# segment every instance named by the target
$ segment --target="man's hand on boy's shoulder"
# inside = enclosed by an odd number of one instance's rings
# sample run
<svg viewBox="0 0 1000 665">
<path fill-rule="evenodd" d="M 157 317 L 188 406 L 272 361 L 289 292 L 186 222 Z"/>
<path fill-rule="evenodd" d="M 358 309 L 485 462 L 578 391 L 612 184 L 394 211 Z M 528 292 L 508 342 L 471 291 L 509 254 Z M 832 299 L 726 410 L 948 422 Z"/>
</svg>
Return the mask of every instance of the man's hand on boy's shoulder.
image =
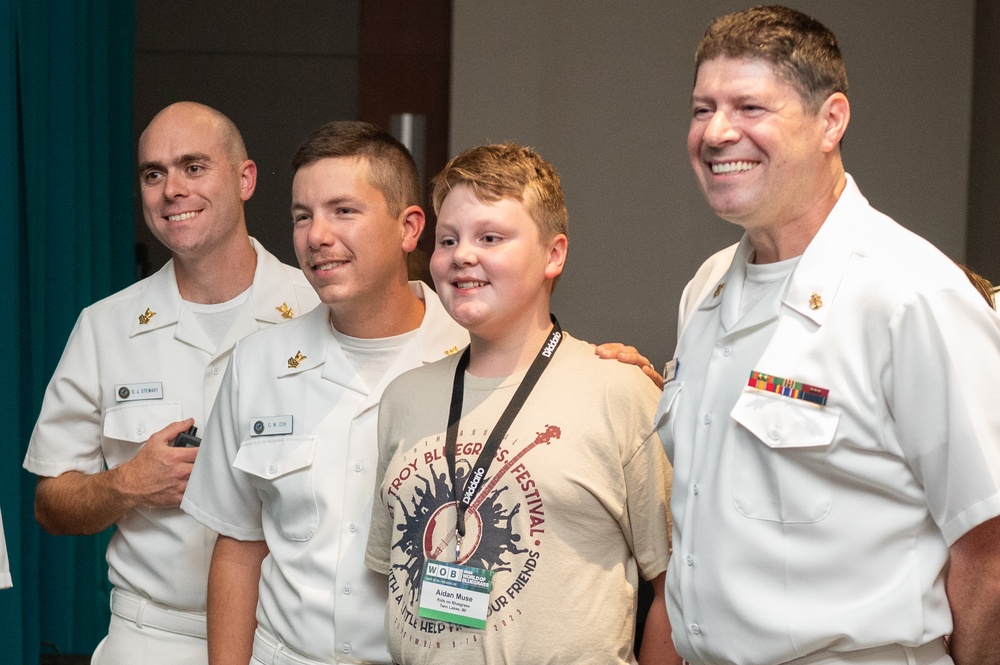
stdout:
<svg viewBox="0 0 1000 665">
<path fill-rule="evenodd" d="M 662 390 L 664 383 L 663 377 L 657 372 L 649 360 L 634 347 L 620 343 L 604 343 L 595 347 L 595 354 L 604 359 L 615 359 L 622 363 L 636 365 L 650 378 L 658 388 Z"/>
</svg>

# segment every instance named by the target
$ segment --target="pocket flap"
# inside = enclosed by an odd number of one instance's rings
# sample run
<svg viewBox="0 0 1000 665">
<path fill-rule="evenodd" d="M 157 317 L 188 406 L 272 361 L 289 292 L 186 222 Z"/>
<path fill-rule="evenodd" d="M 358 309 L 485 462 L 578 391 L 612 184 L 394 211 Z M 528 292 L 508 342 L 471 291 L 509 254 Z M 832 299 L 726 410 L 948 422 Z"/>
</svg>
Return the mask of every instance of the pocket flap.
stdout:
<svg viewBox="0 0 1000 665">
<path fill-rule="evenodd" d="M 683 383 L 675 380 L 664 385 L 663 392 L 655 413 L 653 425 L 655 429 L 659 429 L 667 417 L 671 412 L 675 401 L 683 386 Z"/>
<path fill-rule="evenodd" d="M 104 413 L 103 434 L 106 438 L 139 443 L 145 442 L 149 436 L 173 422 L 182 420 L 182 407 L 179 401 L 150 401 L 126 403 L 110 408 Z"/>
<path fill-rule="evenodd" d="M 290 436 L 288 437 L 271 437 L 265 440 L 256 439 L 242 444 L 233 463 L 234 467 L 252 475 L 265 479 L 272 479 L 312 465 L 317 439 L 313 436 Z"/>
<path fill-rule="evenodd" d="M 746 387 L 731 413 L 733 418 L 770 448 L 798 448 L 827 446 L 832 442 L 839 422 L 840 412 L 828 406 L 820 406 L 807 402 Z"/>
</svg>

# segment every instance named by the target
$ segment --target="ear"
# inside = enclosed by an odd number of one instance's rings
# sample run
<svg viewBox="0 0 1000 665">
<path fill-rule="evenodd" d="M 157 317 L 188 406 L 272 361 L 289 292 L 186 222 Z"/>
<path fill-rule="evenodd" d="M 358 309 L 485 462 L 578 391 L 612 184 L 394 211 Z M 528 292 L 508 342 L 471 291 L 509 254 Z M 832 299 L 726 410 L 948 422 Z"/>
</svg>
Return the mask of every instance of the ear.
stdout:
<svg viewBox="0 0 1000 665">
<path fill-rule="evenodd" d="M 549 243 L 548 256 L 544 273 L 546 278 L 553 279 L 560 275 L 564 268 L 568 250 L 568 239 L 565 234 L 559 233 Z"/>
<path fill-rule="evenodd" d="M 426 222 L 425 214 L 419 206 L 414 205 L 408 207 L 401 213 L 402 223 L 402 248 L 404 252 L 409 253 L 415 250 L 420 236 L 425 226 Z"/>
<path fill-rule="evenodd" d="M 240 184 L 241 198 L 244 202 L 250 199 L 255 190 L 257 177 L 257 168 L 254 161 L 247 159 L 238 168 L 240 175 Z"/>
<path fill-rule="evenodd" d="M 824 153 L 829 153 L 838 147 L 848 125 L 850 117 L 850 109 L 848 99 L 843 93 L 837 92 L 829 96 L 821 108 L 820 115 L 824 121 L 822 149 Z"/>
</svg>

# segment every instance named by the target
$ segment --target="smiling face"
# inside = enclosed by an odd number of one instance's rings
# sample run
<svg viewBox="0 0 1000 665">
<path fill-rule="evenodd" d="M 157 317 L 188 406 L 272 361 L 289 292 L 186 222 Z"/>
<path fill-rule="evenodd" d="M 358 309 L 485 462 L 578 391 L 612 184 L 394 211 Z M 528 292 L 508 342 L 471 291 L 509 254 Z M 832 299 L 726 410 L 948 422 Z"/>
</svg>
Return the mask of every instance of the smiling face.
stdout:
<svg viewBox="0 0 1000 665">
<path fill-rule="evenodd" d="M 323 158 L 301 167 L 295 173 L 292 190 L 293 245 L 301 268 L 321 299 L 331 310 L 335 327 L 348 333 L 350 320 L 366 316 L 387 306 L 391 287 L 405 287 L 407 278 L 406 254 L 414 249 L 423 225 L 423 215 L 418 206 L 410 206 L 395 217 L 391 214 L 384 195 L 370 183 L 368 159 L 349 157 Z"/>
<path fill-rule="evenodd" d="M 437 292 L 449 315 L 476 337 L 495 340 L 518 334 L 541 322 L 548 327 L 552 280 L 563 271 L 568 240 L 561 232 L 548 240 L 542 240 L 538 226 L 519 201 L 508 198 L 489 203 L 478 200 L 469 185 L 459 184 L 451 189 L 441 205 L 436 230 L 436 242 L 430 265 Z"/>
<path fill-rule="evenodd" d="M 703 62 L 698 70 L 692 101 L 692 118 L 688 138 L 689 159 L 709 205 L 720 217 L 748 229 L 776 228 L 800 219 L 811 211 L 829 188 L 831 153 L 835 150 L 843 131 L 831 132 L 828 117 L 829 100 L 815 113 L 808 111 L 797 89 L 776 74 L 771 65 L 764 61 L 720 57 Z"/>
<path fill-rule="evenodd" d="M 246 233 L 243 204 L 253 193 L 256 181 L 256 165 L 238 153 L 242 147 L 234 145 L 233 131 L 209 109 L 198 104 L 180 103 L 166 108 L 156 116 L 141 136 L 138 149 L 140 188 L 145 221 L 155 237 L 180 258 L 202 256 Z"/>
</svg>

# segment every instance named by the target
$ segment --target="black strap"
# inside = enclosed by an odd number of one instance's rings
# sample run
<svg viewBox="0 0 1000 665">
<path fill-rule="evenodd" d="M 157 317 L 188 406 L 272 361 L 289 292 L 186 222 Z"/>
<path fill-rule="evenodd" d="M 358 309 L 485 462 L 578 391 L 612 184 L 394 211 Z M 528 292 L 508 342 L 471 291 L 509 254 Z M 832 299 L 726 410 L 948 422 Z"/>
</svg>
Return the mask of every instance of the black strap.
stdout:
<svg viewBox="0 0 1000 665">
<path fill-rule="evenodd" d="M 445 452 L 457 511 L 458 545 L 456 549 L 456 560 L 465 532 L 465 513 L 483 487 L 482 482 L 495 456 L 501 441 L 563 339 L 560 325 L 554 316 L 550 315 L 553 327 L 545 343 L 539 351 L 518 388 L 493 429 L 467 478 L 460 496 L 458 492 L 455 469 L 457 440 L 464 396 L 464 376 L 470 360 L 470 350 L 467 346 L 456 365 L 446 438 Z"/>
</svg>

